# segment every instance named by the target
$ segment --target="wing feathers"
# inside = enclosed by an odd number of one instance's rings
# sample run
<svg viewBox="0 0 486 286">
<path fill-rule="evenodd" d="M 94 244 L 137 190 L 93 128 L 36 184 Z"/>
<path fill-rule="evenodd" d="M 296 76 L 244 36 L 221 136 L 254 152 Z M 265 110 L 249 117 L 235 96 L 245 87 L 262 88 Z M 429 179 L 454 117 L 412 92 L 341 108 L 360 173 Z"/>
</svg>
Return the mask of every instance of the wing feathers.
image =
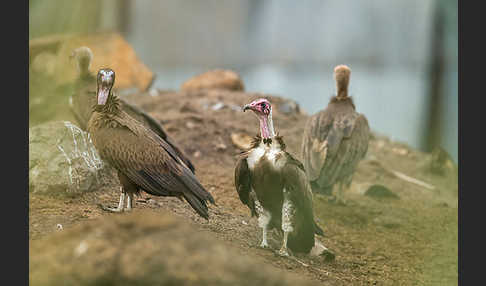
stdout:
<svg viewBox="0 0 486 286">
<path fill-rule="evenodd" d="M 151 130 L 145 127 L 122 111 L 120 115 L 114 118 L 121 126 L 107 129 L 105 134 L 99 136 L 111 137 L 108 143 L 100 149 L 107 161 L 125 174 L 130 180 L 149 193 L 154 195 L 169 196 L 184 196 L 193 208 L 202 216 L 207 218 L 207 211 L 206 200 L 214 204 L 214 200 L 210 193 L 206 191 L 188 167 L 184 165 L 169 144 Z"/>
<path fill-rule="evenodd" d="M 236 165 L 235 172 L 235 187 L 241 202 L 249 207 L 249 208 L 253 217 L 256 215 L 255 204 L 254 199 L 255 201 L 255 196 L 251 194 L 251 177 L 246 158 L 248 158 L 245 156 L 239 159 Z"/>
</svg>

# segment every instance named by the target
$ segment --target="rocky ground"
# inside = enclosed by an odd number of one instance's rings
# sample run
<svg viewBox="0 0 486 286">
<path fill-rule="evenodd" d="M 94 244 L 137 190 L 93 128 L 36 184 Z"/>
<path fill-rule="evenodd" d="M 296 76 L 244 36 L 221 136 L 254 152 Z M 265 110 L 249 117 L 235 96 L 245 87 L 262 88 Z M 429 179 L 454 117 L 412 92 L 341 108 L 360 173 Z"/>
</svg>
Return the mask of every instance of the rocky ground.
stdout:
<svg viewBox="0 0 486 286">
<path fill-rule="evenodd" d="M 261 232 L 248 210 L 239 200 L 234 185 L 234 169 L 238 154 L 247 137 L 258 133 L 258 122 L 252 114 L 240 112 L 242 105 L 260 97 L 266 97 L 273 104 L 275 128 L 284 138 L 288 151 L 300 159 L 300 147 L 304 126 L 308 117 L 295 103 L 273 95 L 243 92 L 244 85 L 225 82 L 224 86 L 234 90 L 198 89 L 198 83 L 194 82 L 178 91 L 159 90 L 141 93 L 118 93 L 128 101 L 140 107 L 162 123 L 165 129 L 195 164 L 197 176 L 205 188 L 211 192 L 218 204 L 211 207 L 209 222 L 202 219 L 186 203 L 173 198 L 163 198 L 144 194 L 138 198 L 131 214 L 113 214 L 102 211 L 98 204 L 116 206 L 119 196 L 119 182 L 105 167 L 102 176 L 78 181 L 74 187 L 63 170 L 69 170 L 57 149 L 70 150 L 64 121 L 75 122 L 68 108 L 69 85 L 44 85 L 46 79 L 31 70 L 29 81 L 29 120 L 30 126 L 29 201 L 30 280 L 33 285 L 117 285 L 121 284 L 200 285 L 367 285 L 457 285 L 458 259 L 457 167 L 441 152 L 426 154 L 373 133 L 366 158 L 359 164 L 351 188 L 345 191 L 346 205 L 333 204 L 321 195 L 314 195 L 315 216 L 327 236 L 318 238 L 335 256 L 283 258 L 274 253 L 278 248 L 278 236 L 271 239 L 272 250 L 260 249 Z M 70 153 L 72 172 L 82 168 L 88 145 Z M 58 168 L 60 175 L 44 174 L 42 168 Z M 76 133 L 73 139 L 83 143 L 87 134 Z M 44 134 L 57 128 L 59 132 Z"/>
<path fill-rule="evenodd" d="M 141 107 L 158 120 L 195 163 L 197 177 L 215 198 L 218 206 L 210 206 L 210 222 L 203 221 L 187 204 L 176 199 L 155 197 L 145 194 L 136 203 L 134 213 L 149 210 L 162 215 L 167 211 L 183 219 L 196 230 L 207 233 L 217 241 L 226 243 L 238 249 L 243 256 L 260 257 L 264 263 L 308 279 L 323 282 L 328 285 L 370 284 L 379 285 L 456 285 L 458 271 L 457 264 L 458 221 L 457 210 L 457 180 L 454 173 L 445 175 L 435 174 L 427 169 L 433 156 L 412 149 L 403 144 L 390 142 L 387 138 L 375 135 L 372 139 L 367 157 L 359 165 L 352 186 L 346 193 L 347 204 L 343 206 L 331 203 L 319 195 L 314 195 L 314 206 L 317 219 L 327 235 L 320 240 L 336 255 L 334 262 L 321 258 L 297 257 L 299 261 L 280 257 L 270 250 L 258 249 L 261 233 L 254 219 L 250 218 L 248 209 L 241 204 L 234 188 L 233 175 L 236 157 L 240 150 L 231 139 L 232 134 L 254 135 L 258 131 L 257 120 L 250 114 L 241 112 L 238 107 L 256 98 L 266 96 L 274 105 L 275 129 L 284 136 L 289 151 L 300 158 L 300 144 L 307 115 L 299 112 L 282 98 L 267 95 L 216 90 L 186 92 L 160 91 L 155 97 L 144 94 L 132 94 L 124 98 Z M 119 189 L 116 181 L 93 191 L 75 195 L 57 195 L 30 192 L 29 200 L 29 230 L 31 246 L 41 240 L 45 244 L 54 243 L 54 240 L 42 240 L 58 230 L 59 223 L 65 232 L 78 225 L 93 220 L 103 221 L 114 215 L 101 211 L 97 203 L 115 205 L 119 195 Z M 397 197 L 365 196 L 365 192 L 373 184 L 383 185 Z M 30 257 L 35 257 L 48 250 L 31 247 Z"/>
</svg>

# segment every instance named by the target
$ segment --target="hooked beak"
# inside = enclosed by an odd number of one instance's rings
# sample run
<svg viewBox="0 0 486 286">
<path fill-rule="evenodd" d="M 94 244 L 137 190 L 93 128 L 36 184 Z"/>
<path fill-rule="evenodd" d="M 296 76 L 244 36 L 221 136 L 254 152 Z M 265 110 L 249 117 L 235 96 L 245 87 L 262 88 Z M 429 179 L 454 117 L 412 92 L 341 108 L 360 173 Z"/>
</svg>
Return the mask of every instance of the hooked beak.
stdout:
<svg viewBox="0 0 486 286">
<path fill-rule="evenodd" d="M 243 106 L 243 112 L 245 112 L 247 110 L 251 110 L 251 108 L 249 104 L 247 104 Z"/>
</svg>

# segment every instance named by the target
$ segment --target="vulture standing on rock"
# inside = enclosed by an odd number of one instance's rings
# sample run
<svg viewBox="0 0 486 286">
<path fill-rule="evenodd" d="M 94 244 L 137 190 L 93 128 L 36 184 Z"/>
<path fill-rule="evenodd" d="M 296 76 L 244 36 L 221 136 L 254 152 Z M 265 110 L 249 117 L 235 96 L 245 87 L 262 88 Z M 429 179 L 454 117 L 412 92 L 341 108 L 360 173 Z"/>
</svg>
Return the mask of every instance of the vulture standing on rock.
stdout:
<svg viewBox="0 0 486 286">
<path fill-rule="evenodd" d="M 71 110 L 75 117 L 81 129 L 86 130 L 88 122 L 93 112 L 93 106 L 96 105 L 96 93 L 97 83 L 96 78 L 89 70 L 93 56 L 92 51 L 87 47 L 79 47 L 73 51 L 71 58 L 74 58 L 75 60 L 79 75 L 75 83 L 75 93 L 69 98 L 69 103 Z M 190 169 L 194 173 L 195 169 L 191 161 L 186 156 L 172 141 L 167 135 L 160 124 L 157 121 L 142 110 L 118 97 L 120 108 L 132 117 L 142 123 L 145 127 L 149 128 L 167 142 L 177 154 Z"/>
<path fill-rule="evenodd" d="M 351 70 L 345 65 L 335 67 L 334 72 L 337 88 L 337 95 L 332 97 L 327 108 L 310 117 L 305 127 L 302 148 L 302 156 L 307 174 L 314 192 L 331 196 L 333 186 L 339 183 L 339 190 L 336 195 L 337 202 L 344 203 L 342 196 L 343 187 L 349 187 L 353 174 L 358 163 L 367 153 L 370 131 L 366 117 L 356 111 L 352 98 L 348 96 L 348 87 Z"/>
<path fill-rule="evenodd" d="M 270 102 L 265 99 L 260 99 L 244 106 L 243 111 L 252 110 L 257 116 L 260 122 L 261 135 L 257 135 L 254 139 L 250 149 L 242 153 L 242 157 L 238 160 L 235 171 L 235 186 L 241 201 L 249 207 L 253 216 L 257 216 L 259 225 L 263 230 L 263 238 L 260 247 L 268 248 L 267 232 L 274 228 L 283 233 L 283 240 L 279 255 L 289 256 L 288 247 L 292 252 L 308 253 L 315 244 L 314 234 L 323 235 L 323 231 L 315 222 L 313 212 L 311 188 L 306 177 L 303 165 L 286 151 L 284 142 L 281 136 L 275 135 L 272 118 L 272 108 Z"/>
<path fill-rule="evenodd" d="M 126 194 L 128 196 L 126 210 L 132 210 L 133 194 L 138 194 L 141 189 L 152 195 L 161 196 L 174 196 L 180 199 L 184 197 L 196 212 L 201 216 L 208 220 L 208 213 L 207 200 L 214 204 L 214 200 L 210 193 L 206 191 L 191 171 L 182 161 L 171 145 L 150 129 L 126 113 L 121 107 L 119 99 L 112 92 L 115 76 L 114 70 L 108 69 L 100 69 L 97 76 L 97 100 L 91 118 L 88 123 L 88 131 L 91 135 L 94 144 L 102 159 L 118 170 L 118 176 L 122 186 L 118 209 L 102 207 L 106 210 L 117 212 L 123 211 L 125 207 L 124 203 Z"/>
</svg>

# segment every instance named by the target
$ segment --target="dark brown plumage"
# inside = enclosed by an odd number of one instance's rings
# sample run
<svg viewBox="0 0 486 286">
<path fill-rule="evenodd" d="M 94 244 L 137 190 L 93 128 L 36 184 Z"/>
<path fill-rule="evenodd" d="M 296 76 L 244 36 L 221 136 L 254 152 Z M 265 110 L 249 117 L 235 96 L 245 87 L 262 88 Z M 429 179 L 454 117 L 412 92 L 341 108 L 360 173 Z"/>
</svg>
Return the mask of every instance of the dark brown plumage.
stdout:
<svg viewBox="0 0 486 286">
<path fill-rule="evenodd" d="M 180 198 L 184 197 L 189 204 L 204 218 L 208 219 L 208 213 L 207 200 L 214 204 L 214 200 L 210 193 L 205 190 L 191 171 L 182 161 L 171 145 L 158 135 L 133 118 L 121 109 L 119 100 L 111 91 L 114 81 L 114 72 L 110 69 L 101 69 L 98 74 L 97 103 L 88 124 L 88 128 L 94 144 L 102 159 L 117 169 L 122 187 L 119 206 L 117 209 L 108 209 L 116 212 L 124 210 L 125 192 L 128 196 L 127 209 L 131 209 L 132 197 L 141 189 L 150 194 L 160 196 L 174 196 Z"/>
<path fill-rule="evenodd" d="M 92 57 L 92 53 L 90 49 L 86 47 L 81 47 L 74 50 L 71 56 L 75 58 L 79 73 L 79 76 L 75 82 L 74 93 L 70 99 L 70 107 L 81 129 L 87 130 L 87 125 L 93 111 L 93 106 L 96 105 L 96 91 L 97 85 L 96 78 L 89 70 Z M 145 127 L 149 128 L 167 142 L 194 174 L 195 172 L 195 167 L 185 154 L 174 144 L 172 140 L 166 133 L 160 124 L 156 120 L 139 108 L 118 97 L 120 109 L 124 111 L 133 118 L 142 123 Z"/>
<path fill-rule="evenodd" d="M 250 208 L 252 216 L 257 216 L 259 225 L 263 230 L 263 237 L 261 247 L 268 247 L 267 238 L 267 231 L 273 229 L 283 232 L 283 240 L 280 255 L 288 255 L 287 248 L 295 252 L 308 253 L 315 244 L 314 233 L 323 235 L 323 231 L 314 221 L 312 202 L 312 191 L 306 177 L 303 165 L 286 151 L 282 137 L 274 134 L 270 103 L 265 99 L 259 99 L 244 107 L 254 111 L 260 119 L 262 136 L 256 136 L 253 141 L 252 146 L 248 151 L 242 153 L 235 169 L 235 186 L 241 202 Z"/>
<path fill-rule="evenodd" d="M 330 195 L 335 184 L 339 184 L 338 200 L 342 200 L 342 188 L 350 185 L 357 164 L 367 153 L 370 131 L 366 117 L 356 111 L 352 98 L 348 97 L 348 89 L 350 70 L 347 66 L 341 65 L 334 69 L 337 88 L 337 96 L 332 97 L 327 108 L 310 117 L 305 127 L 302 148 L 302 156 L 307 174 L 314 192 Z"/>
</svg>

